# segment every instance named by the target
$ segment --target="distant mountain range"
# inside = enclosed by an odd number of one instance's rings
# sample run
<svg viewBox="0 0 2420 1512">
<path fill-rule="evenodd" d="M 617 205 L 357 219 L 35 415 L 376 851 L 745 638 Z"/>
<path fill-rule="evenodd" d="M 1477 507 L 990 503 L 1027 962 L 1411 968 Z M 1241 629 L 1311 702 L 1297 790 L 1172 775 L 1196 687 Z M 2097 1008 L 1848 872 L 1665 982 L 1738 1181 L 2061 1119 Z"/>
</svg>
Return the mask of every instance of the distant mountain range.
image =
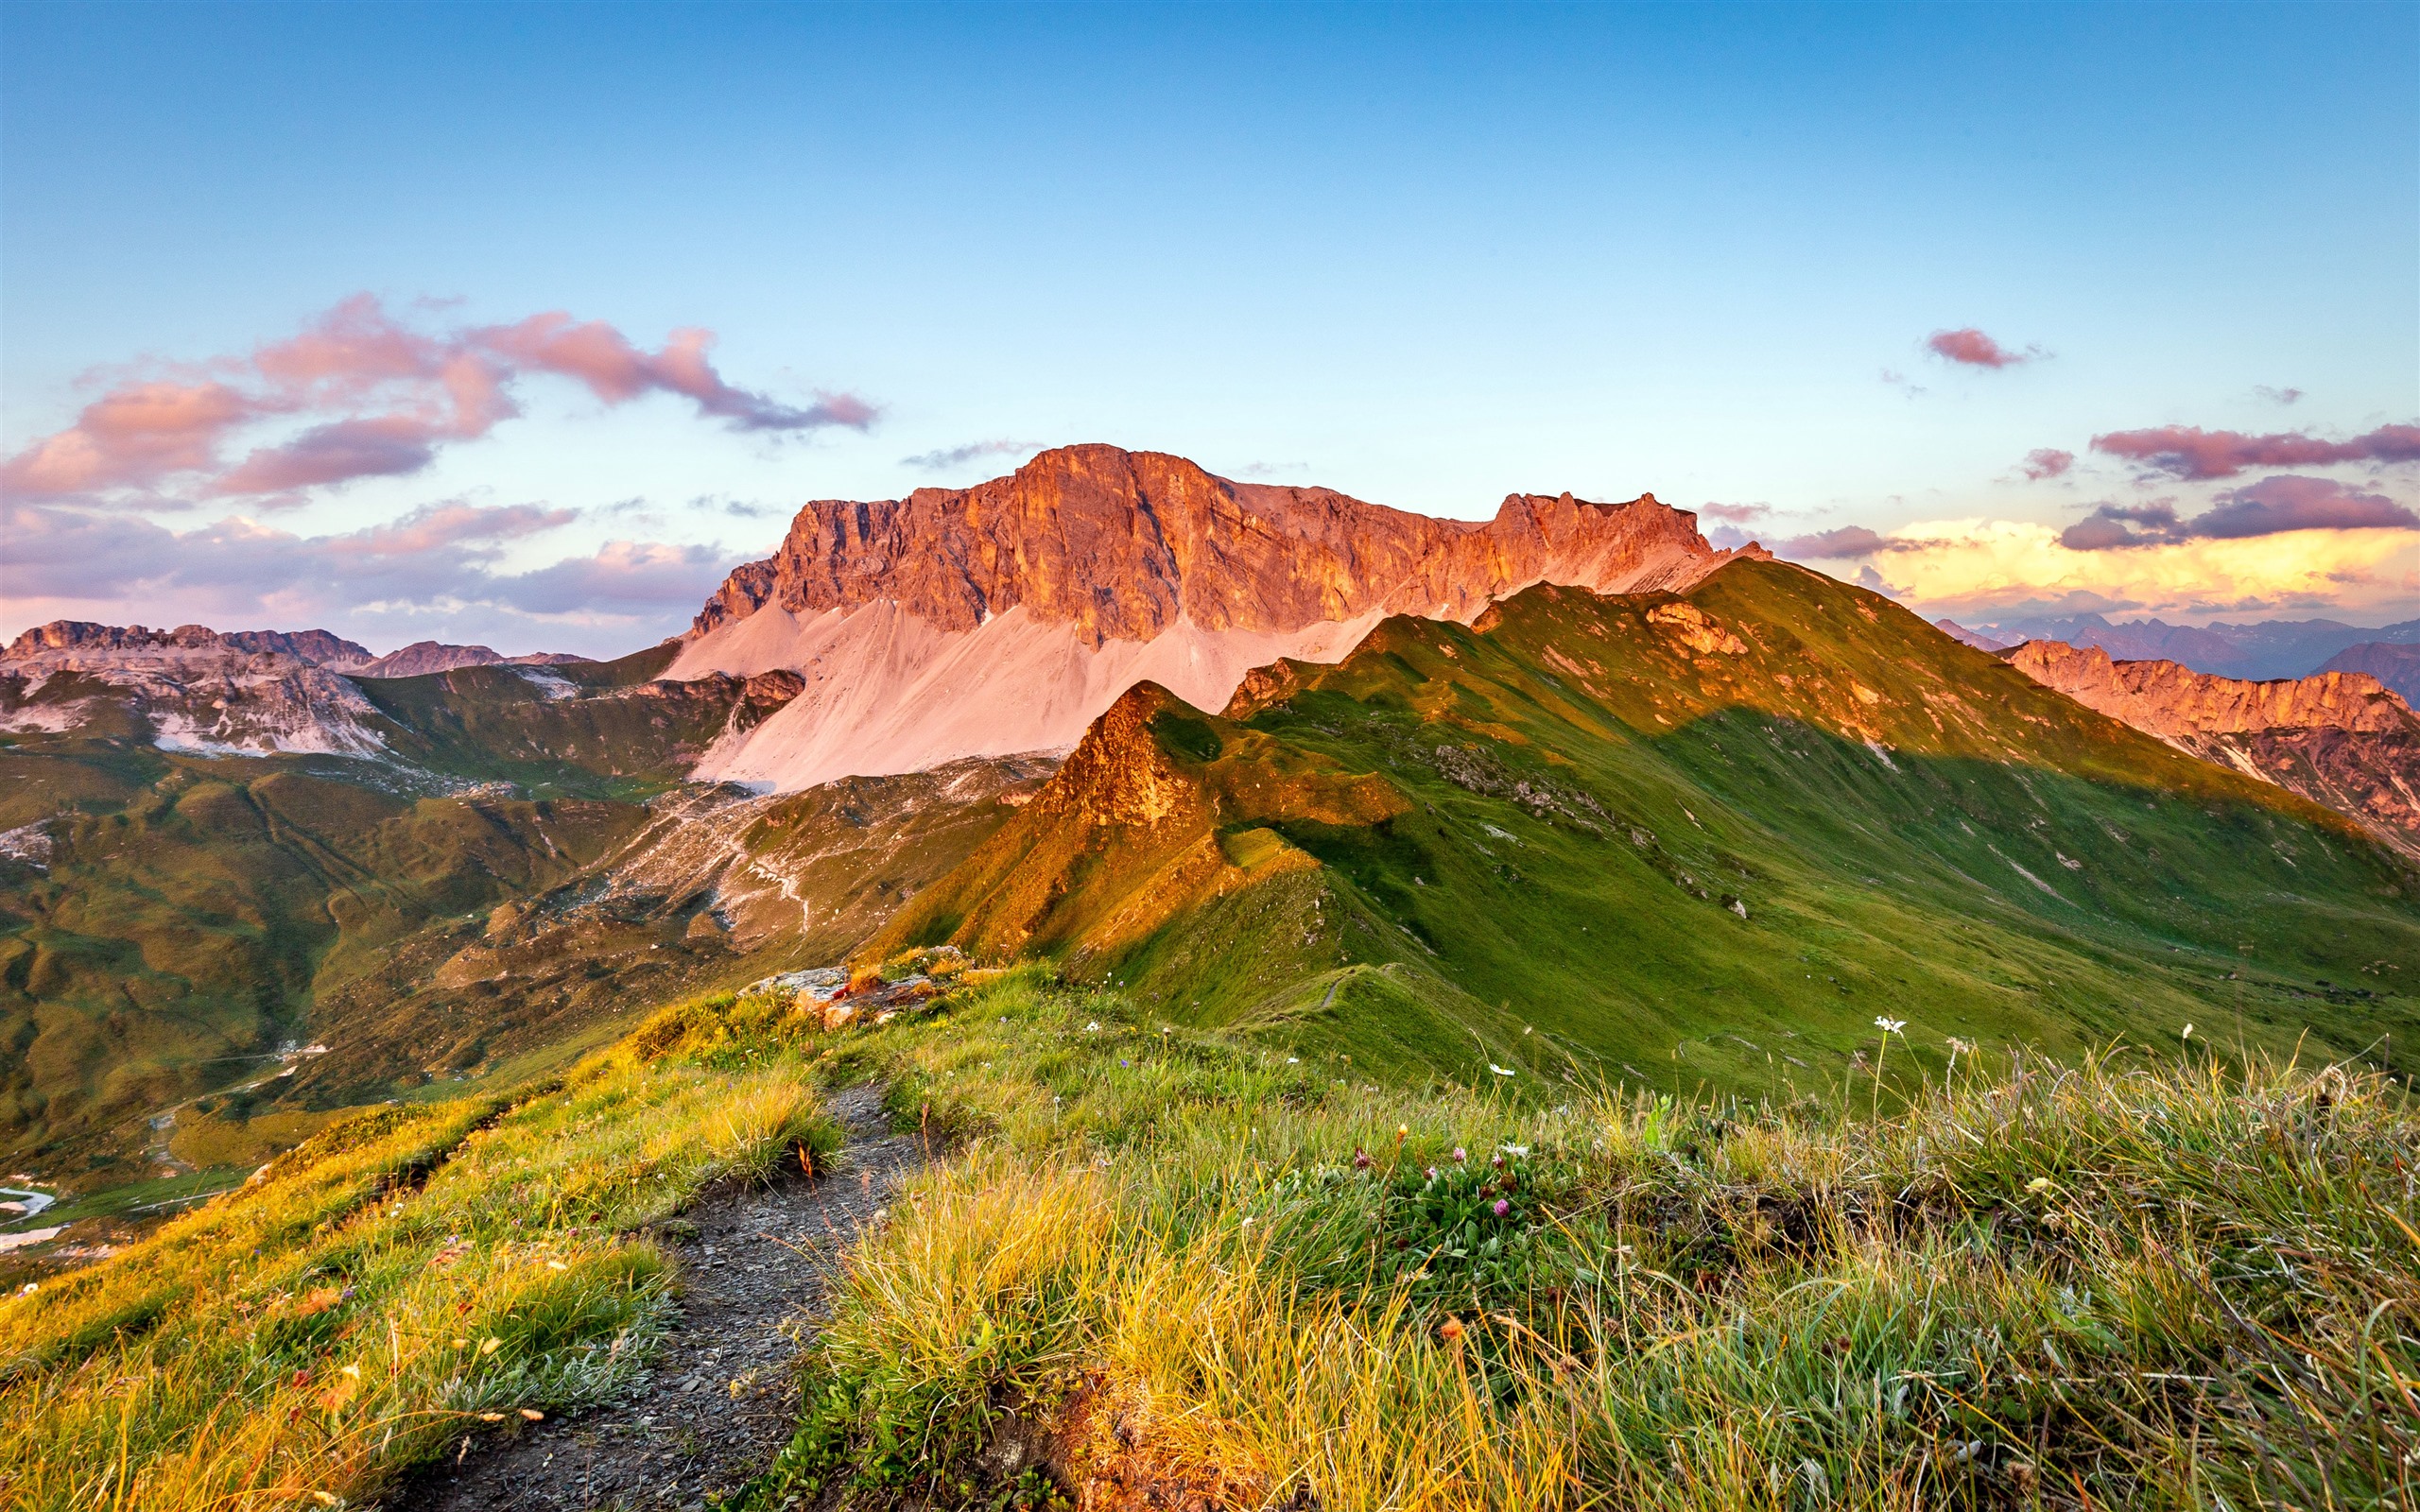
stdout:
<svg viewBox="0 0 2420 1512">
<path fill-rule="evenodd" d="M 2338 664 L 2332 660 L 2355 647 L 2369 644 L 2420 644 L 2420 619 L 2371 628 L 2326 620 L 2217 623 L 2203 627 L 2172 626 L 2156 619 L 2115 624 L 2098 613 L 2060 618 L 2035 617 L 1968 626 L 1946 620 L 1935 622 L 1943 631 L 1979 648 L 1998 651 L 2033 639 L 2102 649 L 2117 661 L 2167 660 L 2201 672 L 2254 680 L 2299 677 Z M 2340 670 L 2367 670 L 2346 663 Z"/>
<path fill-rule="evenodd" d="M 507 657 L 484 645 L 458 645 L 430 641 L 418 642 L 383 656 L 320 628 L 293 632 L 255 630 L 220 632 L 194 624 L 159 631 L 139 625 L 123 627 L 62 620 L 29 628 L 0 651 L 0 662 L 25 662 L 45 654 L 225 650 L 255 655 L 276 655 L 354 677 L 398 678 L 424 676 L 473 665 L 560 665 L 589 662 L 592 659 L 569 653 L 536 653 Z"/>
</svg>

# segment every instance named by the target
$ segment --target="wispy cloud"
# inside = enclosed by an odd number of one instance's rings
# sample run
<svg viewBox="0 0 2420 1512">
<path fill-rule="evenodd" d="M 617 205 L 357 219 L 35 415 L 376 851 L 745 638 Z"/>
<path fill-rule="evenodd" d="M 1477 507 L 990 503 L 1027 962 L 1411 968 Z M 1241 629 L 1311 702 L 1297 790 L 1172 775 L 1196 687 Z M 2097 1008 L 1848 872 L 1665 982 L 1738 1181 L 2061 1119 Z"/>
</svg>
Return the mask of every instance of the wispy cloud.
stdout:
<svg viewBox="0 0 2420 1512">
<path fill-rule="evenodd" d="M 2070 470 L 2075 459 L 2073 453 L 2052 448 L 2038 448 L 2029 453 L 2019 466 L 2027 479 L 2038 481 L 2060 476 Z"/>
<path fill-rule="evenodd" d="M 460 612 L 467 605 L 512 619 L 584 618 L 599 622 L 674 624 L 693 610 L 729 567 L 719 545 L 613 540 L 591 553 L 520 571 L 506 566 L 508 553 L 579 518 L 577 511 L 535 505 L 488 506 L 452 500 L 424 507 L 392 521 L 348 532 L 305 537 L 236 516 L 180 532 L 142 518 L 13 501 L 0 507 L 0 530 L 10 542 L 0 585 L 14 618 L 26 613 L 123 616 L 137 605 L 147 619 L 207 623 L 272 618 L 288 625 L 360 626 L 364 613 L 409 616 Z"/>
<path fill-rule="evenodd" d="M 2278 387 L 2263 385 L 2255 387 L 2253 391 L 2256 396 L 2282 406 L 2290 406 L 2304 397 L 2305 391 L 2297 387 Z"/>
<path fill-rule="evenodd" d="M 2104 505 L 2061 533 L 2060 543 L 2071 550 L 2097 551 L 2171 543 L 2196 539 L 2238 540 L 2308 530 L 2420 529 L 2420 515 L 2386 495 L 2359 490 L 2333 479 L 2280 473 L 2216 495 L 2212 507 L 2192 518 L 2181 517 L 2172 500 L 2135 505 Z"/>
<path fill-rule="evenodd" d="M 1772 506 L 1764 503 L 1735 504 L 1709 502 L 1698 507 L 1696 512 L 1703 516 L 1734 524 L 1747 524 L 1769 517 L 1772 512 Z"/>
<path fill-rule="evenodd" d="M 106 496 L 174 487 L 199 496 L 268 500 L 363 478 L 407 475 L 426 468 L 444 445 L 479 438 L 521 412 L 513 386 L 533 373 L 571 379 L 611 406 L 658 392 L 687 398 L 700 414 L 739 431 L 795 433 L 836 426 L 865 430 L 876 417 L 875 407 L 851 393 L 821 393 L 809 404 L 792 404 L 727 383 L 708 359 L 715 335 L 699 328 L 675 331 L 655 352 L 643 351 L 612 326 L 551 311 L 510 324 L 430 331 L 397 318 L 372 295 L 353 296 L 314 319 L 299 335 L 251 352 L 122 382 L 84 407 L 74 425 L 37 440 L 0 465 L 0 487 L 18 498 L 97 502 Z M 245 433 L 299 423 L 300 432 L 268 438 L 231 463 L 226 451 Z"/>
<path fill-rule="evenodd" d="M 1943 360 L 1958 365 L 1997 369 L 2040 359 L 2048 355 L 2038 347 L 2029 347 L 2021 351 L 2006 347 L 1977 327 L 1935 331 L 1924 343 L 1926 350 Z"/>
<path fill-rule="evenodd" d="M 1898 544 L 1891 539 L 1862 525 L 1847 525 L 1788 539 L 1773 547 L 1776 554 L 1786 558 L 1814 559 L 1854 559 L 1894 548 Z"/>
<path fill-rule="evenodd" d="M 1024 455 L 1042 449 L 1038 443 L 1001 438 L 970 442 L 954 447 L 942 448 L 901 458 L 901 465 L 924 471 L 937 472 L 953 470 L 985 457 L 1011 455 Z"/>
<path fill-rule="evenodd" d="M 2344 440 L 2331 440 L 2300 432 L 2255 434 L 2176 425 L 2103 434 L 2092 438 L 2092 449 L 2137 463 L 2146 470 L 2190 481 L 2230 477 L 2255 468 L 2322 466 L 2353 462 L 2405 463 L 2420 461 L 2420 424 L 2390 424 Z"/>
</svg>

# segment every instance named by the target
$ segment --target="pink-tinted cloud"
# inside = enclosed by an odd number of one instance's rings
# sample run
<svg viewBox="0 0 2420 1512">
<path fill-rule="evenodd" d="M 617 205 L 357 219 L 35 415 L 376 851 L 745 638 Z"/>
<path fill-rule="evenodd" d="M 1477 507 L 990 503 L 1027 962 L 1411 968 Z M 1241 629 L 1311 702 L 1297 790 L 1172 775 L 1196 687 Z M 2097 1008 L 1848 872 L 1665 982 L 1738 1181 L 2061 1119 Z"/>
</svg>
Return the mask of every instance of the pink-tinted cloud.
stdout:
<svg viewBox="0 0 2420 1512">
<path fill-rule="evenodd" d="M 2093 449 L 2133 461 L 2149 470 L 2189 481 L 2230 477 L 2253 468 L 2319 466 L 2362 461 L 2394 463 L 2420 461 L 2420 425 L 2391 424 L 2345 440 L 2330 440 L 2297 432 L 2253 435 L 2230 431 L 2207 431 L 2193 426 L 2167 426 L 2094 436 Z"/>
<path fill-rule="evenodd" d="M 1935 355 L 1951 363 L 1996 369 L 2038 359 L 2044 354 L 2037 347 L 2017 351 L 2005 347 L 1978 328 L 1935 331 L 1926 341 L 1925 347 Z"/>
<path fill-rule="evenodd" d="M 177 532 L 143 518 L 41 505 L 0 505 L 0 527 L 10 546 L 0 565 L 0 590 L 12 614 L 34 606 L 51 607 L 38 617 L 126 617 L 133 605 L 159 619 L 212 623 L 271 612 L 290 623 L 337 624 L 367 629 L 365 615 L 422 617 L 476 608 L 489 619 L 580 619 L 637 626 L 601 647 L 609 651 L 680 627 L 729 568 L 727 554 L 714 545 L 620 541 L 525 572 L 503 569 L 506 550 L 576 520 L 578 511 L 529 505 L 493 507 L 452 501 L 423 507 L 397 520 L 350 532 L 308 537 L 237 518 Z"/>
<path fill-rule="evenodd" d="M 507 326 L 425 331 L 397 319 L 372 296 L 358 294 L 315 318 L 296 336 L 199 367 L 201 375 L 129 380 L 87 406 L 73 426 L 33 443 L 0 466 L 0 488 L 21 497 L 72 499 L 175 484 L 202 495 L 255 497 L 421 471 L 445 444 L 479 438 L 521 411 L 511 389 L 518 379 L 533 373 L 572 378 L 610 406 L 658 392 L 687 398 L 703 414 L 743 431 L 799 432 L 834 426 L 866 429 L 877 412 L 853 394 L 821 392 L 812 404 L 795 405 L 727 383 L 709 360 L 714 334 L 697 329 L 675 330 L 657 352 L 643 351 L 610 325 L 551 311 Z M 309 421 L 300 433 L 258 444 L 231 465 L 222 451 L 241 430 L 279 420 Z"/>
<path fill-rule="evenodd" d="M 75 425 L 33 444 L 0 467 L 0 488 L 11 492 L 50 495 L 140 485 L 169 473 L 209 467 L 226 433 L 258 418 L 263 412 L 256 401 L 218 382 L 181 383 L 161 381 L 126 384 L 86 405 Z"/>
<path fill-rule="evenodd" d="M 1789 539 L 1772 549 L 1785 558 L 1819 559 L 1847 559 L 1866 557 L 1891 548 L 1891 540 L 1867 527 L 1849 525 Z"/>
<path fill-rule="evenodd" d="M 2071 550 L 2093 551 L 2169 543 L 2197 539 L 2223 540 L 2260 537 L 2293 531 L 2387 528 L 2420 529 L 2420 514 L 2384 494 L 2359 490 L 2337 480 L 2292 474 L 2279 474 L 2217 494 L 2212 507 L 2192 519 L 2181 518 L 2172 500 L 2128 506 L 2105 505 L 2061 534 L 2060 543 Z"/>
<path fill-rule="evenodd" d="M 528 505 L 506 506 L 474 506 L 458 500 L 422 507 L 393 521 L 340 535 L 320 539 L 330 553 L 347 558 L 412 557 L 473 543 L 496 543 L 524 538 L 569 524 L 579 516 L 578 510 Z"/>
<path fill-rule="evenodd" d="M 564 312 L 548 312 L 510 326 L 485 328 L 471 335 L 478 345 L 527 369 L 552 372 L 579 381 L 606 404 L 620 404 L 655 389 L 691 398 L 702 413 L 728 421 L 740 430 L 800 430 L 837 425 L 864 429 L 877 413 L 868 403 L 846 393 L 819 393 L 817 404 L 802 407 L 783 404 L 762 394 L 731 387 L 717 372 L 707 356 L 717 338 L 711 331 L 688 327 L 671 332 L 662 351 L 649 354 L 637 349 L 616 330 L 602 321 L 577 323 Z"/>
<path fill-rule="evenodd" d="M 254 450 L 240 463 L 210 481 L 205 491 L 215 495 L 254 495 L 284 492 L 374 476 L 396 476 L 416 472 L 434 460 L 439 436 L 427 424 L 410 416 L 389 415 L 334 422 L 315 427 L 284 445 Z"/>
<path fill-rule="evenodd" d="M 689 613 L 729 569 L 723 553 L 710 545 L 614 540 L 589 557 L 565 558 L 545 567 L 497 581 L 493 592 L 521 611 L 535 614 L 562 614 L 585 611 L 642 613 L 651 610 Z"/>
<path fill-rule="evenodd" d="M 2333 479 L 2280 473 L 2216 495 L 2216 507 L 2193 520 L 2194 534 L 2214 539 L 2237 539 L 2306 529 L 2420 528 L 2420 518 L 2410 508 L 2383 494 L 2360 490 Z"/>
<path fill-rule="evenodd" d="M 2049 448 L 2039 448 L 2030 452 L 2020 465 L 2025 476 L 2030 479 L 2038 481 L 2062 475 L 2069 471 L 2074 461 L 2074 454 L 2064 450 Z"/>
<path fill-rule="evenodd" d="M 1696 512 L 1703 516 L 1733 524 L 1748 524 L 1772 514 L 1772 506 L 1763 503 L 1733 504 L 1708 502 L 1699 507 Z"/>
</svg>

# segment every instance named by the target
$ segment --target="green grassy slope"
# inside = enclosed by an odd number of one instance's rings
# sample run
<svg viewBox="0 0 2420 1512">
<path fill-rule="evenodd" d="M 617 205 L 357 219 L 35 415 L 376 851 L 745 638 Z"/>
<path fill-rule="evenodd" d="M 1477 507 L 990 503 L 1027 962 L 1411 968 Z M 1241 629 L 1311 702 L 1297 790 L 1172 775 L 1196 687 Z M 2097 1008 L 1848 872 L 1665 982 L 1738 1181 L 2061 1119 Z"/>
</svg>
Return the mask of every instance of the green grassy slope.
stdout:
<svg viewBox="0 0 2420 1512">
<path fill-rule="evenodd" d="M 1532 588 L 1470 627 L 1391 620 L 1339 666 L 1281 665 L 1255 675 L 1222 719 L 1138 689 L 1020 817 L 895 919 L 868 953 L 947 939 L 990 954 L 1045 954 L 1083 979 L 1120 983 L 1171 1020 L 1248 1027 L 1284 1041 L 1477 1079 L 1619 1075 L 1665 1087 L 1819 1088 L 1874 1047 L 1877 1016 L 1916 1022 L 1935 1034 L 2069 1053 L 2122 1035 L 2172 1040 L 2182 1030 L 2278 1049 L 2304 1032 L 2406 1069 L 2420 924 L 2413 877 L 2336 815 L 2165 747 L 1943 636 L 1885 599 L 1781 563 L 1728 565 L 1685 598 Z"/>
<path fill-rule="evenodd" d="M 362 679 L 356 684 L 389 723 L 387 739 L 400 760 L 423 770 L 475 782 L 510 782 L 531 796 L 644 798 L 681 782 L 700 753 L 729 728 L 751 729 L 796 690 L 720 677 L 673 684 L 649 680 L 668 665 L 677 648 L 666 644 L 610 662 L 539 668 L 486 665 L 407 679 Z M 548 685 L 578 690 L 573 696 L 553 696 Z"/>
<path fill-rule="evenodd" d="M 334 1004 L 392 1055 L 374 1066 L 357 1053 L 302 1065 L 302 1075 L 267 1091 L 376 1095 L 429 1060 L 431 1015 L 445 1009 L 435 1047 L 457 1066 L 530 1048 L 520 1030 L 572 1027 L 548 1016 L 501 1011 L 466 1043 L 458 1001 L 428 1002 L 435 974 L 500 903 L 540 896 L 619 851 L 648 821 L 646 801 L 678 786 L 697 753 L 730 728 L 751 725 L 787 695 L 779 679 L 654 683 L 674 649 L 663 645 L 617 662 L 546 669 L 473 668 L 418 679 L 361 680 L 387 757 L 215 756 L 159 749 L 139 699 L 88 676 L 49 679 L 38 700 L 73 723 L 0 734 L 0 832 L 18 832 L 21 844 L 0 847 L 0 1158 L 43 1154 L 43 1167 L 175 1157 L 173 1137 L 146 1128 L 145 1120 L 206 1090 L 238 1086 L 275 1072 L 277 1047 L 321 1038 Z M 614 946 L 660 957 L 686 919 L 650 920 Z M 574 999 L 547 976 L 548 1006 L 634 1011 L 639 1004 Z M 667 994 L 698 986 L 676 971 Z"/>
<path fill-rule="evenodd" d="M 945 873 L 1003 822 L 1010 810 L 992 799 L 998 791 L 1034 787 L 1040 764 L 965 762 L 929 773 L 843 781 L 801 793 L 737 802 L 726 790 L 683 806 L 666 802 L 630 842 L 559 885 L 485 912 L 441 918 L 381 954 L 372 971 L 317 984 L 311 1032 L 330 1046 L 280 1086 L 277 1104 L 320 1108 L 403 1092 L 459 1091 L 458 1080 L 532 1074 L 573 1058 L 643 1012 L 681 996 L 735 986 L 794 967 L 830 964 L 881 922 L 900 900 Z"/>
<path fill-rule="evenodd" d="M 78 1136 L 128 1151 L 141 1146 L 140 1115 L 164 1103 L 268 1069 L 278 1042 L 307 1038 L 314 993 L 379 967 L 387 952 L 437 919 L 478 911 L 562 879 L 634 830 L 643 811 L 626 802 L 415 798 L 379 790 L 291 760 L 211 759 L 129 748 L 0 752 L 0 828 L 46 818 L 47 867 L 0 860 L 0 1150 Z"/>
</svg>

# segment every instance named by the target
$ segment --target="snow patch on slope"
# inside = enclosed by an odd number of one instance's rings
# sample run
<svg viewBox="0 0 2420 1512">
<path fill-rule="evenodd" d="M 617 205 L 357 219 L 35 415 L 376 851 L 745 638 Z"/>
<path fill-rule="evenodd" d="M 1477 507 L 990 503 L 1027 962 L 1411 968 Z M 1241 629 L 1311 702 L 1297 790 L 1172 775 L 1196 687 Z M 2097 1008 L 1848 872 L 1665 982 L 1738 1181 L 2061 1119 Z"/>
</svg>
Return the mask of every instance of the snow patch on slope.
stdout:
<svg viewBox="0 0 2420 1512">
<path fill-rule="evenodd" d="M 47 686 L 58 679 L 79 679 L 115 690 L 149 725 L 160 749 L 213 756 L 283 753 L 370 757 L 385 754 L 385 741 L 370 723 L 378 712 L 352 681 L 322 667 L 282 653 L 243 651 L 214 641 L 204 644 L 147 643 L 131 646 L 41 648 L 9 659 L 9 676 L 0 678 L 0 727 L 20 732 L 63 733 L 80 727 L 94 715 L 94 696 L 42 701 Z"/>
</svg>

